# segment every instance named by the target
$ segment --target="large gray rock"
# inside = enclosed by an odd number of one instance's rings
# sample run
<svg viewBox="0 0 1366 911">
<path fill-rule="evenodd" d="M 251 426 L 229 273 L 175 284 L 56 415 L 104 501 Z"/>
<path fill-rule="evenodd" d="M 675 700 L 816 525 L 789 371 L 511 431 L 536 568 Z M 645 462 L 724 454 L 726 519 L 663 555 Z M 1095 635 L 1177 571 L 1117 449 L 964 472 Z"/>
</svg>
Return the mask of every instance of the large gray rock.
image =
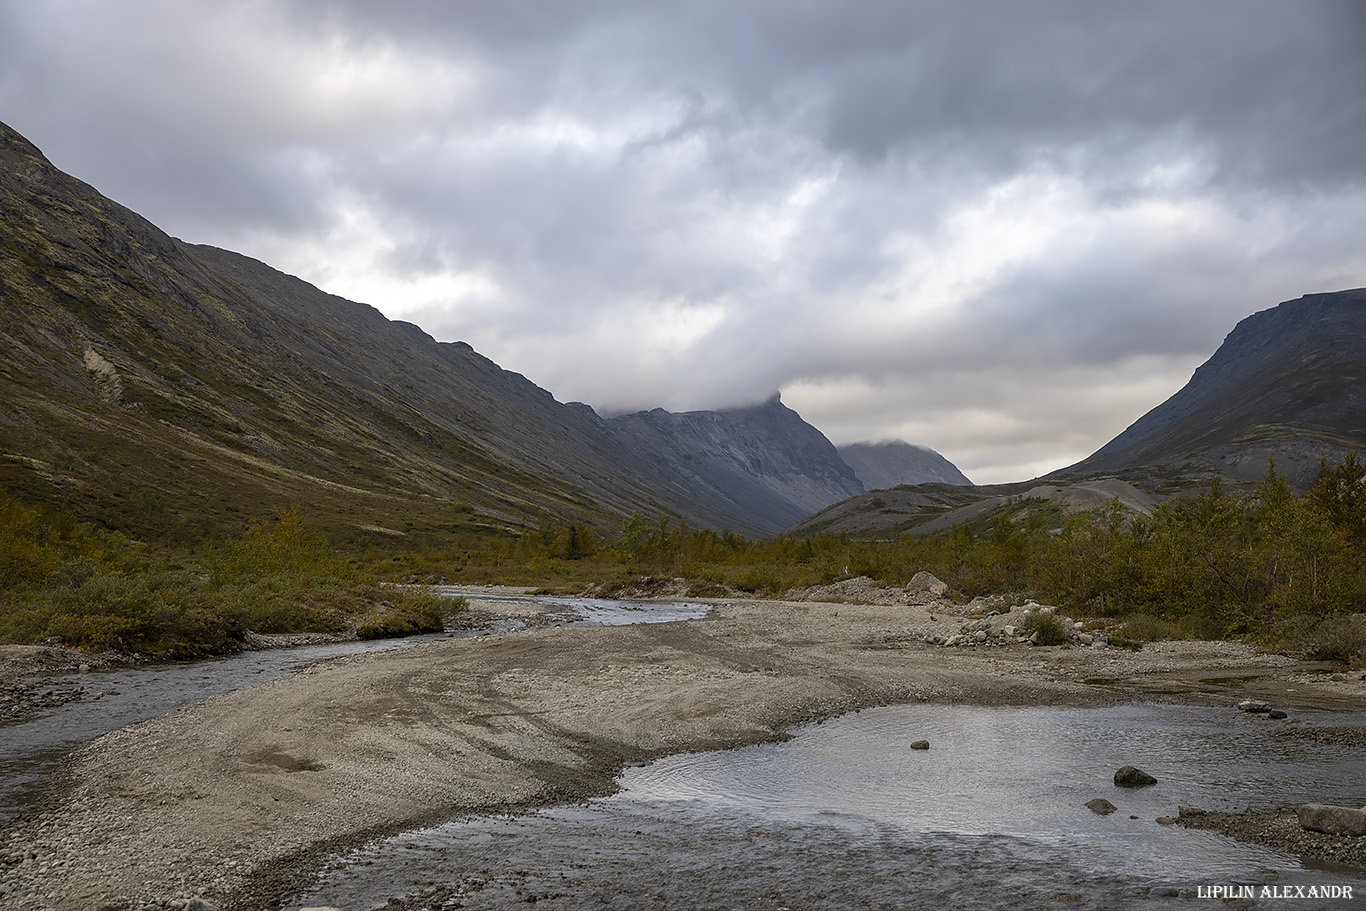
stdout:
<svg viewBox="0 0 1366 911">
<path fill-rule="evenodd" d="M 1366 810 L 1332 805 L 1306 804 L 1299 807 L 1297 814 L 1300 825 L 1307 830 L 1336 835 L 1357 836 L 1366 836 Z"/>
<path fill-rule="evenodd" d="M 1149 786 L 1157 783 L 1157 779 L 1150 775 L 1132 766 L 1124 766 L 1116 771 L 1114 778 L 1115 785 L 1128 788 L 1133 788 Z"/>
<path fill-rule="evenodd" d="M 1099 815 L 1108 815 L 1116 811 L 1117 807 L 1106 799 L 1100 798 L 1095 798 L 1084 805 L 1093 812 Z"/>
<path fill-rule="evenodd" d="M 932 574 L 924 571 L 919 571 L 911 578 L 906 587 L 907 592 L 928 592 L 933 595 L 942 596 L 948 592 L 948 586 Z"/>
</svg>

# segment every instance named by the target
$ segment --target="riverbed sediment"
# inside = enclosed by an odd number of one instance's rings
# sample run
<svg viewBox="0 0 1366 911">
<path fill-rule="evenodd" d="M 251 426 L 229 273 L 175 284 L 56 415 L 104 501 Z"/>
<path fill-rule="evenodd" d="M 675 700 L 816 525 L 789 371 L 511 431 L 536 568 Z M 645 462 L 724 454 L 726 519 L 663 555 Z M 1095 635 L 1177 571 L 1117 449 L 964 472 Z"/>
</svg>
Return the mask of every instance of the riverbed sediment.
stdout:
<svg viewBox="0 0 1366 911">
<path fill-rule="evenodd" d="M 537 629 L 333 660 L 106 735 L 74 753 L 47 808 L 11 823 L 0 836 L 0 886 L 6 906 L 18 909 L 133 908 L 202 898 L 221 908 L 263 908 L 293 893 L 314 874 L 330 851 L 371 836 L 462 815 L 576 800 L 610 791 L 622 765 L 676 752 L 728 748 L 781 738 L 791 726 L 872 705 L 912 702 L 1097 705 L 1151 698 L 1229 705 L 1250 696 L 1284 705 L 1361 706 L 1364 683 L 1331 679 L 1314 667 L 1231 643 L 1153 643 L 1138 653 L 1116 648 L 1030 647 L 955 649 L 926 644 L 925 637 L 958 628 L 965 620 L 938 607 L 737 600 L 720 603 L 706 619 L 643 626 Z"/>
</svg>

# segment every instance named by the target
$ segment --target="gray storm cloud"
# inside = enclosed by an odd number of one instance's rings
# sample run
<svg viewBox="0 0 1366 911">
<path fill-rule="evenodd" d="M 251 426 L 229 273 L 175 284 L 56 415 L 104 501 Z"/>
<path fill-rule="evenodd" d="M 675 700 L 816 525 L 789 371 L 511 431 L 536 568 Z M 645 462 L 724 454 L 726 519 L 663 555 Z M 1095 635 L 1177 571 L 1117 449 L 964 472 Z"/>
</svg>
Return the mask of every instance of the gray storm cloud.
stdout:
<svg viewBox="0 0 1366 911">
<path fill-rule="evenodd" d="M 990 3 L 754 0 L 660 4 L 593 2 L 342 3 L 0 2 L 0 111 L 60 165 L 179 236 L 239 250 L 448 339 L 461 339 L 568 400 L 585 400 L 604 410 L 723 407 L 762 400 L 774 391 L 837 442 L 897 437 L 939 449 L 978 481 L 1019 480 L 1082 458 L 1180 386 L 1239 318 L 1292 296 L 1366 284 L 1366 100 L 1366 11 L 1352 0 Z"/>
</svg>

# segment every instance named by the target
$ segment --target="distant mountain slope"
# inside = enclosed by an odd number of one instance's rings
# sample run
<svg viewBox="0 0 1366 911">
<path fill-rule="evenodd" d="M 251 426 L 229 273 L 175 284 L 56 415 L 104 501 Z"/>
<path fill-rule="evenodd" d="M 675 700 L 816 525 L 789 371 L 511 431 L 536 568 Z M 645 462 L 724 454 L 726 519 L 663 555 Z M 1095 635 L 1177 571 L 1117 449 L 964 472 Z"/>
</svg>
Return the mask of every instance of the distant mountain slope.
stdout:
<svg viewBox="0 0 1366 911">
<path fill-rule="evenodd" d="M 905 484 L 940 483 L 954 485 L 968 485 L 972 483 L 952 462 L 933 450 L 926 447 L 912 445 L 899 440 L 874 443 L 856 443 L 838 447 L 839 455 L 854 471 L 867 490 L 885 489 Z"/>
<path fill-rule="evenodd" d="M 1366 288 L 1332 293 L 1312 294 L 1257 313 L 1239 322 L 1218 349 L 1182 389 L 1089 457 L 1057 474 L 1074 476 L 1132 472 L 1167 473 L 1219 471 L 1234 478 L 1254 479 L 1264 474 L 1268 455 L 1276 457 L 1278 468 L 1302 485 L 1313 478 L 1320 458 L 1338 459 L 1349 449 L 1366 449 Z"/>
<path fill-rule="evenodd" d="M 612 418 L 613 430 L 648 452 L 662 453 L 669 472 L 688 488 L 714 491 L 718 497 L 739 504 L 777 531 L 832 503 L 863 492 L 863 486 L 826 437 L 781 403 L 777 394 L 762 405 L 740 409 L 673 414 L 660 409 Z"/>
<path fill-rule="evenodd" d="M 1309 295 L 1252 315 L 1238 323 L 1216 352 L 1181 389 L 1087 459 L 1037 480 L 983 487 L 951 487 L 941 483 L 872 491 L 828 507 L 788 529 L 796 535 L 830 532 L 870 535 L 939 532 L 1027 499 L 1047 500 L 1068 509 L 1090 509 L 1116 495 L 1130 510 L 1145 511 L 1158 500 L 1145 490 L 1171 494 L 1216 473 L 1237 481 L 1255 481 L 1265 476 L 1268 456 L 1297 486 L 1308 486 L 1317 475 L 1321 458 L 1336 462 L 1349 450 L 1366 451 L 1366 289 Z"/>
<path fill-rule="evenodd" d="M 22 136 L 0 123 L 0 483 L 30 499 L 75 506 L 81 515 L 142 534 L 207 537 L 288 505 L 360 535 L 446 534 L 461 527 L 575 521 L 611 528 L 629 511 L 672 514 L 701 525 L 758 535 L 780 529 L 799 504 L 843 496 L 839 472 L 846 469 L 829 446 L 829 458 L 745 447 L 825 440 L 789 410 L 780 416 L 788 435 L 769 433 L 772 415 L 760 408 L 751 423 L 743 409 L 713 422 L 712 430 L 647 435 L 629 421 L 606 421 L 583 405 L 568 405 L 460 343 L 438 343 L 415 326 L 388 320 L 372 307 L 343 300 L 240 254 L 181 242 L 48 163 Z M 689 458 L 702 459 L 705 470 L 679 471 Z"/>
</svg>

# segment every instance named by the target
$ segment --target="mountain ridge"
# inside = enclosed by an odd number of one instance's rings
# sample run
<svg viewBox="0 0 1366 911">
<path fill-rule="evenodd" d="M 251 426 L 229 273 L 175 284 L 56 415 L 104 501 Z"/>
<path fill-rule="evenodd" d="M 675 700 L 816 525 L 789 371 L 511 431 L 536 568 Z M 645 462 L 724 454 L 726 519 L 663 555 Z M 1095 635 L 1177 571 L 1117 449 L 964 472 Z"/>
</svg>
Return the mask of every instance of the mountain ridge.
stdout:
<svg viewBox="0 0 1366 911">
<path fill-rule="evenodd" d="M 1049 476 L 1069 477 L 1142 470 L 1195 475 L 1218 472 L 1238 480 L 1254 480 L 1265 474 L 1267 458 L 1276 458 L 1278 469 L 1301 487 L 1313 481 L 1320 459 L 1335 461 L 1366 443 L 1366 288 L 1305 295 L 1241 319 L 1214 353 L 1179 391 L 1144 415 L 1086 459 Z"/>
<path fill-rule="evenodd" d="M 918 446 L 898 440 L 886 440 L 878 442 L 863 442 L 836 447 L 842 459 L 852 467 L 867 491 L 885 489 L 908 484 L 937 483 L 972 486 L 972 482 L 950 461 L 929 447 Z"/>
<path fill-rule="evenodd" d="M 966 487 L 941 484 L 906 485 L 870 492 L 827 507 L 788 530 L 796 535 L 829 532 L 872 535 L 935 532 L 976 520 L 1027 498 L 1057 504 L 1064 509 L 1093 508 L 1099 498 L 1118 496 L 1127 508 L 1144 512 L 1157 498 L 1187 490 L 1216 475 L 1244 485 L 1265 478 L 1269 462 L 1301 490 L 1313 483 L 1323 462 L 1338 463 L 1348 452 L 1366 450 L 1366 288 L 1306 295 L 1241 319 L 1216 350 L 1179 391 L 1153 408 L 1086 459 L 1036 479 L 1007 484 Z"/>
<path fill-rule="evenodd" d="M 133 532 L 203 537 L 260 518 L 271 509 L 297 501 L 326 522 L 385 535 L 442 535 L 461 528 L 508 529 L 551 522 L 580 522 L 605 530 L 635 510 L 756 536 L 778 531 L 820 500 L 832 502 L 849 494 L 852 473 L 820 433 L 781 404 L 657 420 L 629 417 L 606 420 L 584 405 L 557 403 L 552 394 L 458 342 L 439 342 L 413 324 L 389 320 L 372 306 L 347 301 L 241 254 L 178 240 L 49 163 L 32 143 L 0 123 L 0 306 L 6 315 L 0 360 L 0 483 L 24 495 Z M 825 441 L 800 453 L 740 458 L 725 432 L 756 446 Z"/>
</svg>

